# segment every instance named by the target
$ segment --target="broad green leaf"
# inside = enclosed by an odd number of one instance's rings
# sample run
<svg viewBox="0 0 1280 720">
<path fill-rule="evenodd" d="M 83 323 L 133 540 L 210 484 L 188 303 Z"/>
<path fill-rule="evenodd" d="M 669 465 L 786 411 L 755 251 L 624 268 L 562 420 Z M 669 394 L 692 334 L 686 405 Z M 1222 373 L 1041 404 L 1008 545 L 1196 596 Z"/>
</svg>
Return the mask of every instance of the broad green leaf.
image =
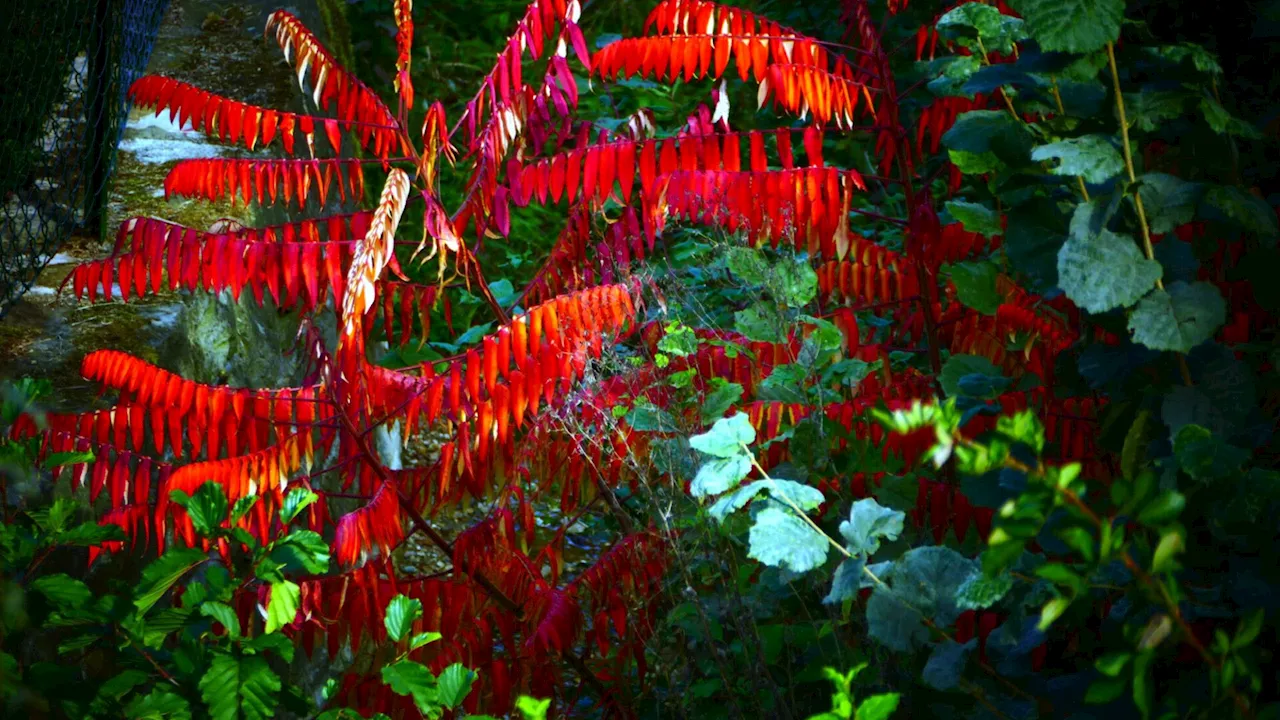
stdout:
<svg viewBox="0 0 1280 720">
<path fill-rule="evenodd" d="M 223 625 L 226 629 L 229 636 L 233 638 L 239 637 L 241 632 L 240 621 L 234 609 L 225 603 L 214 601 L 205 601 L 200 606 L 200 611 L 202 615 L 209 617 Z"/>
<path fill-rule="evenodd" d="M 452 709 L 460 706 L 471 691 L 473 684 L 477 678 L 477 673 L 460 663 L 454 663 L 444 669 L 438 677 L 438 695 L 439 701 L 444 707 Z"/>
<path fill-rule="evenodd" d="M 184 575 L 193 568 L 207 559 L 205 552 L 194 548 L 176 548 L 170 550 L 147 566 L 142 572 L 141 579 L 136 590 L 134 603 L 140 615 L 145 613 Z"/>
<path fill-rule="evenodd" d="M 93 597 L 93 593 L 85 583 L 64 573 L 59 573 L 38 578 L 31 583 L 31 587 L 42 594 L 61 609 L 67 610 L 81 607 Z"/>
<path fill-rule="evenodd" d="M 699 342 L 693 330 L 677 322 L 671 322 L 665 327 L 663 336 L 658 342 L 657 347 L 659 351 L 677 357 L 684 357 L 696 352 Z"/>
<path fill-rule="evenodd" d="M 234 524 L 238 522 L 248 514 L 261 498 L 261 496 L 255 494 L 245 496 L 236 501 L 231 511 L 231 523 Z"/>
<path fill-rule="evenodd" d="M 329 568 L 330 554 L 329 546 L 317 532 L 303 529 L 295 529 L 282 539 L 273 542 L 268 558 L 281 565 L 282 570 L 315 574 L 326 572 Z"/>
<path fill-rule="evenodd" d="M 96 522 L 85 522 L 75 527 L 58 534 L 56 538 L 57 543 L 61 545 L 87 546 L 98 545 L 108 541 L 120 541 L 126 539 L 123 529 L 113 524 L 101 525 Z"/>
<path fill-rule="evenodd" d="M 284 497 L 279 511 L 281 522 L 287 525 L 291 522 L 306 508 L 319 500 L 318 495 L 307 488 L 296 487 L 290 490 Z"/>
<path fill-rule="evenodd" d="M 1153 349 L 1186 353 L 1212 337 L 1226 321 L 1226 303 L 1217 287 L 1209 282 L 1187 283 L 1181 281 L 1168 284 L 1164 290 L 1157 289 L 1142 299 L 1130 315 L 1128 328 L 1133 334 L 1134 341 Z"/>
<path fill-rule="evenodd" d="M 441 633 L 432 631 L 425 631 L 414 635 L 411 639 L 409 645 L 409 650 L 414 650 L 434 642 L 438 641 L 443 637 Z"/>
<path fill-rule="evenodd" d="M 1175 457 L 1182 470 L 1195 480 L 1206 481 L 1227 477 L 1239 471 L 1244 463 L 1248 461 L 1250 454 L 1247 450 L 1235 447 L 1225 442 L 1221 436 L 1212 433 L 1207 429 L 1191 423 L 1178 429 L 1174 436 L 1173 444 Z"/>
<path fill-rule="evenodd" d="M 961 223 L 966 231 L 975 232 L 988 237 L 1001 235 L 1003 231 L 999 214 L 985 205 L 961 200 L 952 200 L 945 203 L 945 208 L 952 218 Z"/>
<path fill-rule="evenodd" d="M 777 310 L 764 300 L 758 300 L 743 310 L 735 312 L 735 330 L 752 341 L 777 343 L 785 341 L 785 334 Z"/>
<path fill-rule="evenodd" d="M 1003 377 L 1002 370 L 984 356 L 957 354 L 948 358 L 939 377 L 939 383 L 949 398 L 961 395 L 970 395 L 973 389 L 985 386 L 988 391 L 977 396 L 997 396 L 1009 383 L 1008 379 Z M 984 383 L 975 382 L 975 378 L 986 378 Z M 966 377 L 970 381 L 965 383 Z"/>
<path fill-rule="evenodd" d="M 948 548 L 936 546 L 927 546 L 910 550 L 895 562 L 888 578 L 889 587 L 877 586 L 867 604 L 867 616 L 870 636 L 895 651 L 904 652 L 912 651 L 928 640 L 929 632 L 923 621 L 927 618 L 938 626 L 950 626 L 961 611 L 955 601 L 959 588 L 979 571 L 977 563 Z"/>
<path fill-rule="evenodd" d="M 1180 515 L 1186 504 L 1186 497 L 1174 490 L 1165 490 L 1159 494 L 1150 502 L 1140 510 L 1137 521 L 1150 526 L 1158 526 L 1174 520 Z"/>
<path fill-rule="evenodd" d="M 839 530 L 846 543 L 847 548 L 851 554 L 867 557 L 879 551 L 881 538 L 891 541 L 897 540 L 904 528 L 905 513 L 883 507 L 871 498 L 864 498 L 853 503 L 850 509 L 849 519 L 841 522 Z"/>
<path fill-rule="evenodd" d="M 401 660 L 384 666 L 381 671 L 383 682 L 399 695 L 411 696 L 418 709 L 425 715 L 435 717 L 439 715 L 440 704 L 436 679 L 427 668 L 419 663 L 408 660 Z"/>
<path fill-rule="evenodd" d="M 67 451 L 69 452 L 57 452 L 49 453 L 41 465 L 42 468 L 50 469 L 75 464 L 92 462 L 96 456 L 91 452 Z"/>
<path fill-rule="evenodd" d="M 956 288 L 958 298 L 962 304 L 986 315 L 994 315 L 1002 301 L 1002 295 L 998 292 L 996 282 L 1000 271 L 994 263 L 983 260 L 954 263 L 946 267 Z"/>
<path fill-rule="evenodd" d="M 625 415 L 626 422 L 634 429 L 643 432 L 674 432 L 678 427 L 677 422 L 668 412 L 647 401 L 639 402 Z"/>
<path fill-rule="evenodd" d="M 1215 132 L 1250 139 L 1260 139 L 1263 135 L 1253 125 L 1234 116 L 1219 103 L 1211 97 L 1206 96 L 1201 98 L 1199 107 L 1203 115 L 1210 126 Z"/>
<path fill-rule="evenodd" d="M 228 503 L 226 495 L 221 486 L 214 482 L 209 481 L 202 484 L 187 501 L 178 503 L 185 507 L 195 529 L 198 534 L 208 537 L 212 537 L 227 518 L 228 510 Z"/>
<path fill-rule="evenodd" d="M 754 523 L 749 532 L 749 556 L 771 566 L 782 567 L 798 573 L 806 572 L 822 565 L 827 556 L 829 545 L 827 538 L 813 529 L 804 521 L 789 510 L 775 507 L 768 507 L 756 514 Z"/>
<path fill-rule="evenodd" d="M 768 376 L 758 386 L 755 399 L 764 401 L 790 403 L 807 403 L 806 386 L 813 376 L 813 371 L 798 363 L 789 363 L 782 365 L 775 366 Z"/>
<path fill-rule="evenodd" d="M 1025 20 L 1027 31 L 1044 52 L 1090 53 L 1103 49 L 1105 44 L 1118 40 L 1124 13 L 1124 0 L 1012 0 L 1011 5 Z"/>
<path fill-rule="evenodd" d="M 1108 137 L 1101 135 L 1088 135 L 1077 138 L 1068 139 L 1036 147 L 1031 152 L 1031 159 L 1038 162 L 1056 160 L 1058 164 L 1050 170 L 1054 175 L 1083 177 L 1089 184 L 1103 184 L 1124 170 L 1123 160 L 1119 152 Z"/>
<path fill-rule="evenodd" d="M 959 684 L 970 652 L 978 645 L 976 637 L 963 644 L 945 638 L 935 645 L 923 671 L 922 678 L 925 684 L 937 690 L 950 690 Z"/>
<path fill-rule="evenodd" d="M 870 696 L 860 703 L 854 715 L 854 720 L 888 720 L 897 708 L 900 701 L 900 693 L 882 693 Z"/>
<path fill-rule="evenodd" d="M 989 608 L 1005 596 L 1013 586 L 1013 576 L 1007 572 L 1002 572 L 994 577 L 981 573 L 974 576 L 964 583 L 960 588 L 956 598 L 957 606 L 964 610 L 977 610 Z"/>
<path fill-rule="evenodd" d="M 1280 232 L 1275 211 L 1265 200 L 1235 186 L 1216 185 L 1209 188 L 1205 198 L 1207 204 L 1223 213 L 1226 217 L 1237 222 L 1246 230 L 1269 239 L 1275 238 Z"/>
<path fill-rule="evenodd" d="M 130 720 L 189 720 L 192 716 L 189 705 L 187 700 L 169 688 L 163 687 L 157 687 L 148 694 L 135 697 L 123 708 L 124 717 Z"/>
<path fill-rule="evenodd" d="M 1011 117 L 1005 111 L 980 110 L 959 114 L 952 128 L 943 135 L 943 143 L 949 150 L 981 155 L 989 152 L 1005 163 L 1016 166 L 1027 165 L 1029 151 L 1033 143 L 1030 135 L 1021 122 Z"/>
<path fill-rule="evenodd" d="M 145 672 L 134 669 L 125 669 L 118 674 L 106 680 L 98 689 L 97 696 L 101 698 L 108 698 L 117 702 L 135 688 L 148 680 L 150 676 Z"/>
<path fill-rule="evenodd" d="M 1058 258 L 1059 284 L 1070 299 L 1090 313 L 1101 313 L 1119 307 L 1130 307 L 1145 295 L 1162 276 L 1162 268 L 1158 262 L 1144 258 L 1133 237 L 1103 229 L 1099 234 L 1073 233 L 1060 250 Z"/>
<path fill-rule="evenodd" d="M 767 283 L 770 268 L 770 264 L 761 251 L 754 248 L 735 246 L 729 248 L 726 257 L 727 266 L 731 272 L 745 283 L 762 286 Z"/>
<path fill-rule="evenodd" d="M 1003 166 L 1002 162 L 992 151 L 978 153 L 952 149 L 948 151 L 949 159 L 961 173 L 969 175 L 974 174 L 984 174 L 996 171 Z"/>
<path fill-rule="evenodd" d="M 394 597 L 387 606 L 384 618 L 384 623 L 391 641 L 398 642 L 408 634 L 412 629 L 414 622 L 422 616 L 423 610 L 421 601 L 401 594 Z"/>
<path fill-rule="evenodd" d="M 732 493 L 721 497 L 709 510 L 709 514 L 719 522 L 723 522 L 728 515 L 740 509 L 753 500 L 762 492 L 768 492 L 773 499 L 782 497 L 803 510 L 814 510 L 822 504 L 824 497 L 821 491 L 813 487 L 789 480 L 778 479 L 755 481 L 739 488 Z"/>
<path fill-rule="evenodd" d="M 290 581 L 287 580 L 271 584 L 265 628 L 265 633 L 273 633 L 286 625 L 293 622 L 297 615 L 300 604 L 300 586 Z"/>
<path fill-rule="evenodd" d="M 1059 252 L 1067 237 L 1068 218 L 1058 207 L 1057 203 L 1047 198 L 1038 197 L 1011 210 L 1006 214 L 1007 226 L 1004 236 L 1003 248 L 1013 268 L 1029 277 L 1031 288 L 1042 290 L 1057 287 L 1058 282 L 1057 268 Z"/>
<path fill-rule="evenodd" d="M 1159 90 L 1148 88 L 1139 92 L 1123 94 L 1126 120 L 1130 126 L 1144 132 L 1152 132 L 1158 129 L 1167 121 L 1181 116 L 1188 96 L 1185 92 L 1173 90 Z"/>
<path fill-rule="evenodd" d="M 732 416 L 717 420 L 707 432 L 689 438 L 690 446 L 699 451 L 720 458 L 730 458 L 742 454 L 741 444 L 749 445 L 755 441 L 756 433 L 747 414 L 740 412 Z"/>
<path fill-rule="evenodd" d="M 287 663 L 293 661 L 296 649 L 292 639 L 284 633 L 274 633 L 270 634 L 260 634 L 251 639 L 242 641 L 240 647 L 245 654 L 255 654 L 270 651 L 276 653 Z"/>
<path fill-rule="evenodd" d="M 707 461 L 699 469 L 690 487 L 690 494 L 697 499 L 717 495 L 737 486 L 751 471 L 752 466 L 750 457 L 744 453 L 740 453 L 736 456 L 728 458 L 719 458 Z"/>
<path fill-rule="evenodd" d="M 1154 172 L 1145 174 L 1139 177 L 1139 191 L 1151 232 L 1161 234 L 1171 232 L 1179 226 L 1190 222 L 1194 218 L 1196 207 L 1202 194 L 1202 187 L 1198 184 L 1184 181 L 1174 176 L 1163 173 Z"/>
<path fill-rule="evenodd" d="M 525 720 L 545 720 L 550 707 L 551 701 L 550 699 L 539 700 L 528 696 L 520 696 L 516 703 L 516 708 L 522 715 Z"/>
<path fill-rule="evenodd" d="M 1026 37 L 1022 19 L 1004 15 L 996 7 L 975 3 L 966 3 L 958 6 L 944 14 L 934 25 L 945 38 L 957 40 L 965 48 L 984 48 L 988 52 L 1010 53 L 1013 49 L 1013 43 Z"/>
<path fill-rule="evenodd" d="M 274 716 L 278 705 L 278 694 L 282 687 L 280 678 L 271 670 L 265 658 L 259 655 L 240 657 L 220 653 L 215 655 L 208 669 L 199 682 L 201 695 L 213 720 L 260 720 Z"/>
<path fill-rule="evenodd" d="M 700 411 L 701 418 L 703 423 L 711 423 L 718 419 L 722 418 L 729 408 L 740 400 L 743 394 L 743 387 L 736 383 L 726 383 L 705 395 Z"/>
</svg>

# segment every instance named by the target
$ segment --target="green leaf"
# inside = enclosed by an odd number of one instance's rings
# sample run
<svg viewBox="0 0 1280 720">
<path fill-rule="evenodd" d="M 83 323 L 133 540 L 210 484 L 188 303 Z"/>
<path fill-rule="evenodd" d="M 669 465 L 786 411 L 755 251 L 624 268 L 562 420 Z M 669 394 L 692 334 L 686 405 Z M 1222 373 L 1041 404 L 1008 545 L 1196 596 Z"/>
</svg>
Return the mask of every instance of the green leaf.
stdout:
<svg viewBox="0 0 1280 720">
<path fill-rule="evenodd" d="M 1194 479 L 1200 481 L 1208 481 L 1229 476 L 1239 471 L 1250 456 L 1249 451 L 1235 447 L 1225 442 L 1221 436 L 1213 434 L 1206 428 L 1193 424 L 1187 424 L 1177 430 L 1173 438 L 1174 455 L 1181 469 Z"/>
<path fill-rule="evenodd" d="M 948 151 L 948 156 L 953 165 L 963 174 L 969 175 L 990 173 L 1000 169 L 1003 165 L 1002 161 L 992 152 L 976 153 L 953 149 Z"/>
<path fill-rule="evenodd" d="M 1001 235 L 1003 231 L 999 214 L 985 205 L 961 200 L 952 200 L 945 203 L 945 208 L 952 218 L 961 223 L 966 231 L 975 232 L 988 237 Z"/>
<path fill-rule="evenodd" d="M 431 643 L 438 641 L 443 637 L 441 633 L 432 631 L 426 631 L 415 634 L 411 639 L 409 645 L 409 650 L 412 651 Z"/>
<path fill-rule="evenodd" d="M 1223 213 L 1227 217 L 1237 222 L 1246 230 L 1266 238 L 1274 238 L 1280 234 L 1280 226 L 1273 208 L 1263 199 L 1235 186 L 1214 185 L 1210 187 L 1205 197 L 1206 203 Z"/>
<path fill-rule="evenodd" d="M 539 700 L 528 696 L 520 696 L 516 703 L 516 708 L 523 716 L 525 720 L 545 720 L 550 707 L 551 701 L 550 699 Z"/>
<path fill-rule="evenodd" d="M 1099 234 L 1085 233 L 1073 233 L 1060 250 L 1058 260 L 1059 284 L 1070 299 L 1090 313 L 1101 313 L 1119 307 L 1131 306 L 1150 290 L 1162 276 L 1160 263 L 1144 258 L 1132 237 L 1103 229 Z"/>
<path fill-rule="evenodd" d="M 1051 52 L 1090 53 L 1103 49 L 1107 43 L 1116 41 L 1119 37 L 1124 11 L 1124 0 L 1015 0 L 1010 4 L 1025 20 L 1028 33 L 1039 45 L 1042 51 Z"/>
<path fill-rule="evenodd" d="M 994 605 L 1006 595 L 1013 587 L 1013 576 L 1007 572 L 1002 572 L 994 577 L 983 574 L 977 574 L 965 582 L 959 589 L 956 599 L 958 607 L 965 610 L 977 610 L 989 608 Z"/>
<path fill-rule="evenodd" d="M 440 705 L 436 679 L 427 668 L 419 663 L 408 660 L 400 660 L 388 665 L 384 665 L 381 671 L 383 681 L 396 693 L 403 696 L 411 696 L 418 709 L 425 715 L 438 716 Z"/>
<path fill-rule="evenodd" d="M 709 514 L 719 522 L 723 522 L 728 515 L 740 509 L 753 500 L 762 492 L 766 491 L 774 498 L 784 498 L 804 510 L 814 510 L 825 500 L 821 491 L 808 485 L 784 479 L 768 479 L 755 481 L 739 488 L 732 493 L 721 497 L 709 510 Z"/>
<path fill-rule="evenodd" d="M 265 628 L 266 633 L 272 633 L 293 622 L 297 615 L 300 604 L 300 586 L 287 580 L 271 584 Z"/>
<path fill-rule="evenodd" d="M 439 702 L 445 707 L 451 709 L 459 707 L 471 691 L 473 684 L 477 678 L 476 672 L 467 668 L 460 663 L 454 663 L 444 669 L 438 677 L 438 690 Z"/>
<path fill-rule="evenodd" d="M 868 557 L 879 550 L 882 538 L 891 541 L 897 540 L 904 528 L 905 513 L 884 507 L 871 498 L 863 498 L 853 503 L 850 509 L 849 519 L 841 522 L 839 530 L 846 543 L 846 547 L 850 554 Z"/>
<path fill-rule="evenodd" d="M 1102 135 L 1088 135 L 1077 138 L 1069 139 L 1036 147 L 1031 151 L 1031 159 L 1038 162 L 1058 159 L 1058 165 L 1050 170 L 1054 175 L 1083 177 L 1089 184 L 1103 184 L 1120 173 L 1124 168 L 1123 159 L 1109 138 Z"/>
<path fill-rule="evenodd" d="M 1171 232 L 1180 226 L 1192 221 L 1203 190 L 1199 184 L 1184 181 L 1174 176 L 1163 173 L 1153 172 L 1140 176 L 1138 192 L 1142 200 L 1151 232 L 1161 234 Z"/>
<path fill-rule="evenodd" d="M 193 568 L 207 559 L 205 552 L 194 548 L 175 548 L 170 550 L 150 564 L 142 571 L 141 580 L 136 591 L 134 603 L 140 615 L 145 613 L 184 575 Z"/>
<path fill-rule="evenodd" d="M 294 657 L 296 648 L 289 636 L 284 633 L 273 633 L 271 634 L 260 634 L 249 640 L 243 641 L 240 646 L 242 651 L 247 654 L 256 654 L 268 651 L 272 651 L 278 655 L 286 662 L 292 662 Z"/>
<path fill-rule="evenodd" d="M 38 578 L 31 583 L 31 587 L 42 594 L 61 609 L 66 610 L 81 607 L 92 598 L 93 594 L 87 585 L 81 581 L 63 573 L 59 573 Z"/>
<path fill-rule="evenodd" d="M 202 615 L 209 617 L 223 625 L 226 629 L 229 636 L 233 638 L 239 637 L 241 632 L 240 622 L 235 610 L 225 603 L 214 601 L 205 601 L 200 606 L 200 611 Z"/>
<path fill-rule="evenodd" d="M 209 715 L 215 720 L 259 720 L 274 717 L 278 702 L 278 694 L 282 687 L 280 679 L 270 668 L 265 658 L 258 656 L 237 657 L 227 654 L 216 654 L 199 683 L 202 698 L 208 707 Z"/>
<path fill-rule="evenodd" d="M 1263 137 L 1260 131 L 1251 124 L 1232 115 L 1229 111 L 1213 98 L 1206 96 L 1201 98 L 1199 108 L 1210 126 L 1217 134 L 1225 134 L 1255 140 Z"/>
<path fill-rule="evenodd" d="M 950 150 L 976 154 L 991 153 L 1000 160 L 1014 166 L 1026 165 L 1032 144 L 1031 136 L 1021 122 L 1009 116 L 1005 111 L 979 110 L 960 114 L 952 127 L 942 137 L 943 144 Z"/>
<path fill-rule="evenodd" d="M 1004 243 L 1003 247 L 1012 267 L 1029 277 L 1033 288 L 1047 289 L 1057 287 L 1058 283 L 1057 266 L 1059 252 L 1067 237 L 1068 219 L 1052 199 L 1038 197 L 1008 211 Z"/>
<path fill-rule="evenodd" d="M 51 469 L 63 466 L 84 463 L 88 463 L 93 461 L 95 457 L 94 453 L 88 452 L 69 451 L 67 452 L 54 452 L 47 455 L 41 466 L 46 469 Z"/>
<path fill-rule="evenodd" d="M 935 645 L 923 671 L 922 678 L 925 684 L 937 690 L 945 691 L 956 687 L 960 682 L 969 654 L 977 645 L 977 638 L 962 644 L 950 639 L 944 639 Z"/>
<path fill-rule="evenodd" d="M 735 246 L 729 248 L 726 257 L 726 263 L 730 271 L 741 280 L 748 284 L 762 286 L 767 283 L 770 270 L 770 265 L 762 252 L 754 248 Z"/>
<path fill-rule="evenodd" d="M 177 502 L 186 508 L 196 532 L 204 537 L 213 537 L 227 517 L 228 509 L 228 503 L 226 495 L 221 486 L 212 481 L 207 481 L 200 486 L 192 496 L 184 501 Z"/>
<path fill-rule="evenodd" d="M 763 300 L 758 300 L 750 306 L 734 314 L 735 322 L 734 329 L 752 341 L 777 343 L 785 341 L 784 329 L 780 323 L 780 319 L 775 307 Z"/>
<path fill-rule="evenodd" d="M 1152 573 L 1162 573 L 1176 570 L 1176 555 L 1185 550 L 1185 539 L 1179 529 L 1171 528 L 1163 533 L 1159 542 L 1153 554 L 1152 567 Z"/>
<path fill-rule="evenodd" d="M 666 325 L 663 336 L 657 343 L 658 350 L 669 355 L 677 357 L 684 357 L 696 352 L 699 342 L 693 330 L 678 322 L 671 322 Z M 743 248 L 734 248 L 738 250 L 743 250 Z"/>
<path fill-rule="evenodd" d="M 248 514 L 261 498 L 261 496 L 255 494 L 245 496 L 236 501 L 231 511 L 231 523 L 234 524 L 238 522 Z"/>
<path fill-rule="evenodd" d="M 820 566 L 826 559 L 829 546 L 827 538 L 813 529 L 804 521 L 789 510 L 775 507 L 767 507 L 755 515 L 755 522 L 749 533 L 749 556 L 771 566 L 786 568 L 794 572 L 803 573 Z"/>
<path fill-rule="evenodd" d="M 750 473 L 752 466 L 750 457 L 743 452 L 737 456 L 729 458 L 719 458 L 705 462 L 699 469 L 690 487 L 690 494 L 697 499 L 720 494 L 736 486 Z"/>
<path fill-rule="evenodd" d="M 755 441 L 756 433 L 747 414 L 740 412 L 730 417 L 717 420 L 709 431 L 690 438 L 689 443 L 696 450 L 720 458 L 731 458 L 742 454 L 741 444 L 749 445 Z"/>
<path fill-rule="evenodd" d="M 1013 49 L 1013 43 L 1026 37 L 1022 19 L 1004 15 L 996 7 L 973 3 L 958 6 L 944 14 L 935 24 L 936 29 L 946 38 L 956 40 L 964 47 L 969 48 L 983 47 L 989 52 L 1010 53 Z"/>
<path fill-rule="evenodd" d="M 415 621 L 422 617 L 423 609 L 421 601 L 401 594 L 394 597 L 387 606 L 384 618 L 384 623 L 391 641 L 398 642 L 410 632 Z"/>
<path fill-rule="evenodd" d="M 999 272 L 998 266 L 988 261 L 978 260 L 952 264 L 946 268 L 957 291 L 957 296 L 961 303 L 986 315 L 994 315 L 1002 301 L 1001 294 L 997 291 L 996 282 Z"/>
<path fill-rule="evenodd" d="M 700 410 L 701 419 L 703 423 L 711 423 L 718 419 L 722 418 L 729 408 L 740 400 L 743 394 L 743 387 L 736 383 L 725 383 L 706 395 Z"/>
<path fill-rule="evenodd" d="M 1048 629 L 1069 607 L 1071 602 L 1071 598 L 1063 596 L 1057 596 L 1048 601 L 1042 608 L 1040 618 L 1038 622 L 1037 628 L 1042 632 Z"/>
<path fill-rule="evenodd" d="M 279 511 L 281 522 L 286 525 L 293 521 L 303 510 L 318 500 L 318 495 L 307 488 L 297 487 L 290 490 L 284 497 Z"/>
<path fill-rule="evenodd" d="M 163 687 L 158 687 L 146 695 L 135 697 L 123 709 L 124 717 L 130 720 L 189 720 L 192 716 L 187 700 L 169 688 Z"/>
<path fill-rule="evenodd" d="M 625 415 L 626 421 L 633 429 L 643 432 L 672 432 L 678 428 L 677 422 L 669 413 L 646 400 L 636 402 L 635 406 Z"/>
<path fill-rule="evenodd" d="M 861 702 L 854 716 L 854 720 L 887 720 L 898 707 L 900 700 L 900 693 L 883 693 L 870 696 Z"/>
<path fill-rule="evenodd" d="M 911 549 L 895 562 L 888 576 L 889 587 L 877 585 L 867 605 L 867 617 L 870 636 L 895 651 L 910 652 L 924 643 L 930 636 L 923 620 L 929 620 L 939 626 L 950 626 L 961 611 L 955 601 L 959 588 L 979 571 L 977 563 L 948 548 L 935 545 Z"/>
<path fill-rule="evenodd" d="M 798 363 L 789 363 L 776 366 L 763 380 L 757 388 L 756 399 L 764 401 L 790 403 L 807 403 L 806 385 L 813 376 L 812 370 Z"/>
<path fill-rule="evenodd" d="M 939 383 L 948 397 L 973 394 L 970 391 L 986 389 L 977 397 L 993 397 L 1003 391 L 1009 384 L 1009 380 L 1003 377 L 1002 371 L 987 358 L 974 355 L 956 354 L 948 358 L 939 377 Z"/>
<path fill-rule="evenodd" d="M 330 562 L 330 553 L 329 546 L 319 534 L 311 530 L 295 529 L 283 538 L 272 543 L 268 559 L 280 564 L 285 571 L 319 574 L 328 571 Z"/>
<path fill-rule="evenodd" d="M 1135 128 L 1144 132 L 1152 132 L 1160 128 L 1166 121 L 1175 119 L 1182 115 L 1187 96 L 1183 91 L 1145 89 L 1140 92 L 1123 94 L 1126 113 L 1126 120 L 1131 128 Z"/>
<path fill-rule="evenodd" d="M 1186 353 L 1212 337 L 1226 321 L 1226 304 L 1217 287 L 1209 282 L 1197 282 L 1190 284 L 1179 281 L 1167 285 L 1165 289 L 1157 289 L 1141 300 L 1130 316 L 1128 328 L 1133 334 L 1134 341 L 1153 349 Z"/>
<path fill-rule="evenodd" d="M 1158 495 L 1139 512 L 1138 521 L 1144 525 L 1153 526 L 1163 525 L 1176 519 L 1185 507 L 1186 499 L 1182 494 L 1174 490 L 1165 490 Z"/>
</svg>

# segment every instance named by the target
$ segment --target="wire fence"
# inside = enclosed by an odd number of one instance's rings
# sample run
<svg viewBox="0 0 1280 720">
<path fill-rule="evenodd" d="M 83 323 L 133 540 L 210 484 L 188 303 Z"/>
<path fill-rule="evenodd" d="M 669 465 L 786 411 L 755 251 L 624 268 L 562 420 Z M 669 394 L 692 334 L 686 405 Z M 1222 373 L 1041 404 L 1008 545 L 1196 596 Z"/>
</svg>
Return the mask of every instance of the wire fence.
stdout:
<svg viewBox="0 0 1280 720">
<path fill-rule="evenodd" d="M 107 186 L 129 111 L 125 94 L 130 84 L 144 72 L 169 0 L 0 0 L 0 27 L 5 30 L 0 47 L 0 318 L 22 296 L 73 232 L 103 236 Z"/>
</svg>

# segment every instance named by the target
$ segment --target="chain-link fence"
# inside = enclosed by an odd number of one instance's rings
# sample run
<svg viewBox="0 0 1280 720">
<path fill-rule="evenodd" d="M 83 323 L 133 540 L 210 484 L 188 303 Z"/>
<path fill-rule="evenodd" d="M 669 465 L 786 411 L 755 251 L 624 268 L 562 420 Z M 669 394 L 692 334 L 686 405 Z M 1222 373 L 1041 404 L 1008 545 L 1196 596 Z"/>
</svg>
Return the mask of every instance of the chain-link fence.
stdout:
<svg viewBox="0 0 1280 720">
<path fill-rule="evenodd" d="M 0 46 L 0 317 L 24 293 L 60 247 L 76 230 L 97 236 L 103 233 L 107 184 L 128 113 L 126 88 L 145 70 L 168 0 L 0 0 L 0 26 L 4 33 Z"/>
</svg>

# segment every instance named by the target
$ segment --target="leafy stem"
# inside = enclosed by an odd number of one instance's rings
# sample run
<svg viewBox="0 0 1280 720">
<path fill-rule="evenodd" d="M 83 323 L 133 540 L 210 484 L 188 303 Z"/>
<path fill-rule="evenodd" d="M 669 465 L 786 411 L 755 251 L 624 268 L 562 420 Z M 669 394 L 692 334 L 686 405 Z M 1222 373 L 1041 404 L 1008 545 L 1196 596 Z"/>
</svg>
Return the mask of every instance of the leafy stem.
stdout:
<svg viewBox="0 0 1280 720">
<path fill-rule="evenodd" d="M 1124 158 L 1128 179 L 1131 184 L 1136 182 L 1136 174 L 1134 169 L 1128 125 L 1115 56 L 1113 43 L 1108 42 L 1106 46 L 1122 139 Z M 1144 251 L 1148 260 L 1154 260 L 1154 251 L 1144 206 L 1140 193 L 1135 192 L 1133 197 L 1141 229 Z M 1162 279 L 1156 279 L 1157 288 L 1164 289 Z"/>
</svg>

